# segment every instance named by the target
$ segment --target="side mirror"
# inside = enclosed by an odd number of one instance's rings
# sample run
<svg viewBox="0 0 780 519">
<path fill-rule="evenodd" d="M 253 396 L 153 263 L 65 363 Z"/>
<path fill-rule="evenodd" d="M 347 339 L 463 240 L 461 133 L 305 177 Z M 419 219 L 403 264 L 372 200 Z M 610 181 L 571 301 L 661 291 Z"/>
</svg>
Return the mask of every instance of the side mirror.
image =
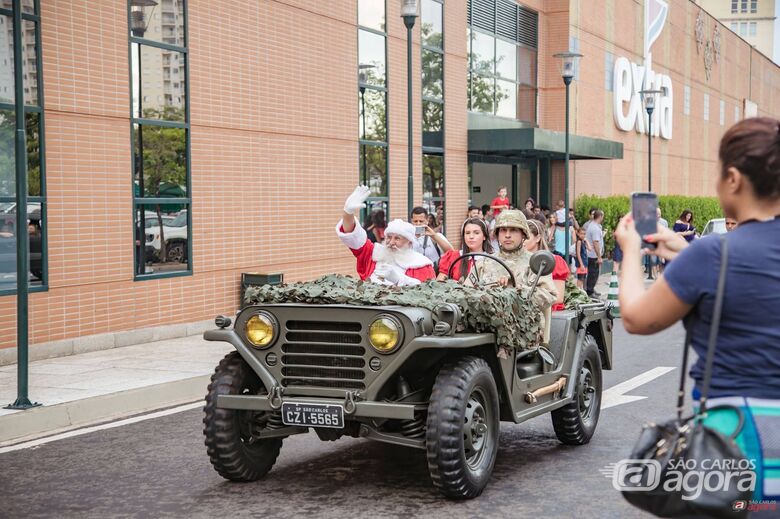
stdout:
<svg viewBox="0 0 780 519">
<path fill-rule="evenodd" d="M 541 250 L 534 253 L 530 259 L 530 264 L 529 264 L 531 271 L 539 277 L 548 275 L 552 273 L 555 267 L 555 256 L 550 252 L 545 250 Z"/>
</svg>

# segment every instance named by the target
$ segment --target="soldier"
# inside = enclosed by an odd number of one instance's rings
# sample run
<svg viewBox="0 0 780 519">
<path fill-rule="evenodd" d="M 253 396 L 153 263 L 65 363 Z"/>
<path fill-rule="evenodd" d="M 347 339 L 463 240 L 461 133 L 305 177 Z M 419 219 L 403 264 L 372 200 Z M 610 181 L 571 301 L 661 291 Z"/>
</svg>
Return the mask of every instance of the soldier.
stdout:
<svg viewBox="0 0 780 519">
<path fill-rule="evenodd" d="M 496 219 L 496 231 L 499 244 L 499 252 L 495 255 L 508 265 L 514 275 L 518 289 L 529 290 L 534 275 L 531 273 L 529 263 L 531 255 L 523 246 L 524 240 L 530 237 L 530 232 L 526 218 L 520 210 L 505 210 Z M 542 341 L 546 344 L 549 340 L 551 307 L 558 295 L 551 275 L 541 277 L 532 296 L 532 303 L 543 312 L 543 334 Z M 478 263 L 475 271 L 482 283 L 496 283 L 502 286 L 507 286 L 509 282 L 508 274 L 502 265 L 495 261 L 487 260 Z M 508 353 L 500 349 L 499 356 Z M 469 280 L 474 283 L 473 278 Z"/>
</svg>

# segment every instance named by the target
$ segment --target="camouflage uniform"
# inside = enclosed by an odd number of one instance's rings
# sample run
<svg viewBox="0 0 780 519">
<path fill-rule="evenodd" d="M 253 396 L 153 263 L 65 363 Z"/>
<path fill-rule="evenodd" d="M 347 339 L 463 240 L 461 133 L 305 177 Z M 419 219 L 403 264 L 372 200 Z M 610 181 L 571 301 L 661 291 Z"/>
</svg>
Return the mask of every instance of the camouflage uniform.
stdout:
<svg viewBox="0 0 780 519">
<path fill-rule="evenodd" d="M 508 265 L 515 277 L 517 288 L 529 290 L 535 275 L 531 272 L 529 264 L 531 255 L 521 244 L 518 248 L 510 252 L 500 250 L 494 255 L 504 261 Z M 532 296 L 532 301 L 536 307 L 543 311 L 543 342 L 547 343 L 549 339 L 550 320 L 551 308 L 557 297 L 557 291 L 551 275 L 541 277 Z M 527 239 L 531 235 L 526 218 L 520 210 L 504 210 L 496 219 L 496 234 L 500 228 L 516 228 L 521 230 Z M 508 274 L 503 266 L 497 262 L 486 259 L 476 265 L 477 274 L 482 283 L 490 283 L 497 282 L 502 277 L 507 278 Z M 468 279 L 473 282 L 473 278 Z"/>
</svg>

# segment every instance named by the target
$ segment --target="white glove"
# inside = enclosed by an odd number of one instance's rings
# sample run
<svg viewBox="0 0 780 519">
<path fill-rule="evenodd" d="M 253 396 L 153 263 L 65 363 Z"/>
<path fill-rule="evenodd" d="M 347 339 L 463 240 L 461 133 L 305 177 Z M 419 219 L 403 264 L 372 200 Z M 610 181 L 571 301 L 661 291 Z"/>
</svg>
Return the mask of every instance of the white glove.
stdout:
<svg viewBox="0 0 780 519">
<path fill-rule="evenodd" d="M 366 186 L 358 186 L 346 200 L 344 207 L 344 212 L 352 214 L 356 211 L 365 207 L 366 207 L 365 202 L 369 195 L 370 189 Z"/>
<path fill-rule="evenodd" d="M 393 284 L 398 284 L 400 280 L 406 277 L 404 273 L 394 266 L 390 264 L 386 263 L 380 263 L 376 265 L 375 274 L 381 279 L 383 279 Z"/>
</svg>

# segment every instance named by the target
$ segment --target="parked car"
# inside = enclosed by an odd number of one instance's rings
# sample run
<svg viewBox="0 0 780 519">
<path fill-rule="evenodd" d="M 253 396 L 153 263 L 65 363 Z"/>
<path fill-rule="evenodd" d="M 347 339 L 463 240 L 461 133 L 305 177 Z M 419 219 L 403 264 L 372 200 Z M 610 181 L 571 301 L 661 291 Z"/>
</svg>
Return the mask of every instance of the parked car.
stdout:
<svg viewBox="0 0 780 519">
<path fill-rule="evenodd" d="M 727 231 L 725 223 L 725 218 L 717 218 L 708 221 L 703 230 L 701 234 L 702 237 L 711 234 L 725 234 Z"/>
<path fill-rule="evenodd" d="M 167 223 L 163 222 L 162 233 L 155 214 L 154 223 L 155 224 L 145 230 L 146 252 L 146 258 L 160 261 L 161 247 L 161 233 L 164 238 L 166 246 L 166 261 L 173 263 L 183 263 L 187 261 L 187 239 L 188 235 L 187 218 L 187 210 L 181 210 L 177 216 Z"/>
</svg>

